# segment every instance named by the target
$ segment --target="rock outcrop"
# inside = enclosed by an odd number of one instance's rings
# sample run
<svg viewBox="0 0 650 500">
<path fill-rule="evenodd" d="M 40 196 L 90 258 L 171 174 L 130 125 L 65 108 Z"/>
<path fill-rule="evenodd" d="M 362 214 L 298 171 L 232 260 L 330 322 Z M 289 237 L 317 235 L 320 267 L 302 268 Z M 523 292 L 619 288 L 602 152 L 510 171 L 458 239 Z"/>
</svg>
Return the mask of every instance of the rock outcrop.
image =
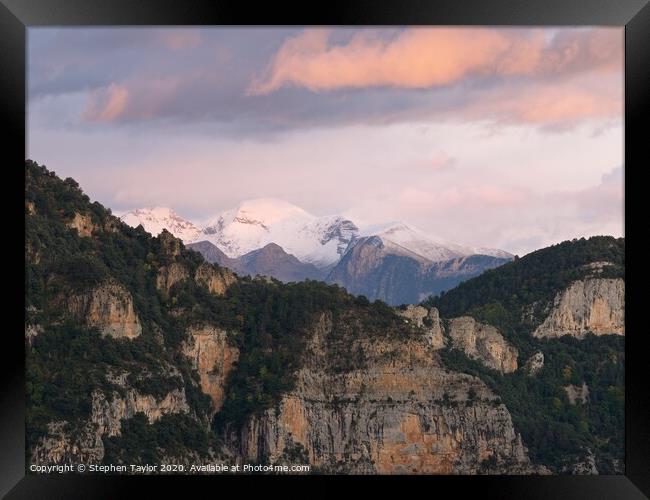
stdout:
<svg viewBox="0 0 650 500">
<path fill-rule="evenodd" d="M 467 356 L 480 362 L 493 369 L 506 373 L 514 372 L 517 368 L 517 360 L 518 352 L 516 348 L 508 343 L 495 327 L 477 322 L 474 318 L 464 316 L 449 320 L 448 333 L 451 339 L 451 347 L 464 351 Z"/>
<path fill-rule="evenodd" d="M 538 351 L 529 358 L 526 362 L 524 366 L 524 371 L 527 375 L 531 376 L 535 376 L 544 366 L 544 354 L 540 351 Z"/>
<path fill-rule="evenodd" d="M 174 237 L 167 229 L 163 229 L 158 238 L 160 244 L 161 250 L 161 254 L 169 258 L 173 258 L 180 255 L 182 245 L 182 241 L 178 238 Z"/>
<path fill-rule="evenodd" d="M 566 335 L 582 338 L 589 332 L 598 335 L 615 334 L 624 336 L 624 317 L 625 287 L 624 280 L 620 278 L 616 279 L 589 278 L 572 283 L 567 289 L 556 295 L 549 315 L 539 327 L 533 332 L 533 336 L 539 338 L 554 338 Z"/>
<path fill-rule="evenodd" d="M 396 310 L 397 314 L 403 317 L 405 321 L 411 324 L 417 328 L 423 329 L 425 337 L 430 346 L 436 349 L 444 348 L 447 342 L 444 333 L 444 328 L 437 308 L 432 308 L 428 310 L 422 306 L 408 305 L 405 310 Z"/>
<path fill-rule="evenodd" d="M 122 395 L 114 390 L 109 397 L 99 390 L 93 391 L 91 404 L 92 408 L 90 419 L 84 423 L 75 425 L 74 432 L 67 428 L 67 422 L 63 421 L 50 422 L 47 435 L 39 439 L 31 452 L 31 462 L 38 465 L 90 463 L 100 463 L 104 456 L 103 437 L 121 435 L 121 420 L 131 418 L 138 412 L 144 413 L 151 424 L 163 415 L 170 413 L 186 413 L 190 411 L 185 395 L 184 388 L 173 390 L 160 399 L 148 394 L 142 394 L 125 384 L 128 373 L 123 373 L 114 377 L 106 376 L 108 380 L 125 389 Z"/>
<path fill-rule="evenodd" d="M 212 293 L 218 295 L 222 295 L 226 293 L 227 288 L 237 280 L 236 276 L 228 269 L 222 267 L 218 268 L 210 264 L 204 263 L 199 265 L 195 274 L 195 281 L 199 284 L 205 287 Z"/>
<path fill-rule="evenodd" d="M 28 345 L 32 345 L 33 341 L 43 330 L 40 325 L 31 325 L 25 324 L 25 338 L 28 343 Z"/>
<path fill-rule="evenodd" d="M 342 372 L 332 371 L 333 357 L 343 355 L 333 352 L 327 336 L 333 327 L 329 315 L 324 314 L 314 330 L 303 367 L 298 371 L 296 389 L 284 395 L 277 408 L 268 409 L 260 416 L 252 416 L 232 442 L 236 447 L 239 442 L 241 460 L 284 461 L 296 451 L 317 470 L 325 472 L 404 474 L 468 474 L 488 472 L 490 463 L 502 473 L 529 473 L 533 470 L 520 437 L 514 430 L 508 410 L 480 380 L 471 376 L 446 370 L 432 347 L 421 336 L 410 339 L 345 339 L 338 348 L 351 352 L 363 351 L 366 368 L 357 367 Z"/>
<path fill-rule="evenodd" d="M 573 405 L 578 404 L 576 403 L 584 404 L 588 403 L 589 399 L 589 390 L 587 384 L 583 382 L 582 386 L 570 385 L 564 387 L 568 399 L 570 404 Z"/>
<path fill-rule="evenodd" d="M 74 295 L 67 299 L 68 309 L 73 316 L 88 325 L 99 328 L 101 334 L 117 338 L 125 338 L 132 339 L 140 335 L 142 328 L 138 317 L 134 310 L 133 301 L 131 295 L 125 287 L 113 281 L 109 281 L 101 284 L 89 291 Z"/>
<path fill-rule="evenodd" d="M 100 391 L 95 391 L 92 396 L 92 409 L 91 422 L 96 425 L 98 435 L 116 436 L 120 434 L 121 424 L 121 419 L 128 419 L 133 417 L 136 413 L 141 412 L 146 415 L 150 423 L 156 422 L 162 415 L 170 413 L 187 413 L 189 409 L 184 388 L 173 390 L 166 394 L 162 399 L 158 400 L 151 394 L 142 394 L 130 387 L 124 396 L 120 396 L 117 392 L 113 392 L 110 398 Z"/>
<path fill-rule="evenodd" d="M 173 262 L 167 266 L 162 266 L 159 270 L 156 279 L 156 286 L 158 290 L 168 293 L 173 285 L 188 278 L 189 276 L 187 269 L 181 263 Z"/>
<path fill-rule="evenodd" d="M 84 237 L 91 237 L 93 232 L 93 231 L 97 229 L 96 225 L 93 223 L 92 218 L 89 214 L 83 214 L 76 212 L 73 218 L 67 225 L 69 227 L 77 230 L 79 236 Z"/>
<path fill-rule="evenodd" d="M 30 463 L 38 465 L 93 463 L 100 463 L 104 455 L 104 447 L 101 435 L 97 433 L 93 424 L 89 422 L 73 433 L 66 430 L 67 422 L 63 421 L 49 422 L 47 427 L 48 431 L 47 435 L 39 439 L 31 451 Z"/>
<path fill-rule="evenodd" d="M 188 329 L 188 341 L 183 344 L 183 353 L 191 359 L 192 365 L 199 374 L 202 392 L 208 395 L 212 400 L 214 412 L 218 411 L 223 403 L 226 378 L 230 372 L 234 363 L 238 360 L 239 352 L 237 348 L 228 345 L 226 332 L 210 325 L 205 325 Z"/>
</svg>

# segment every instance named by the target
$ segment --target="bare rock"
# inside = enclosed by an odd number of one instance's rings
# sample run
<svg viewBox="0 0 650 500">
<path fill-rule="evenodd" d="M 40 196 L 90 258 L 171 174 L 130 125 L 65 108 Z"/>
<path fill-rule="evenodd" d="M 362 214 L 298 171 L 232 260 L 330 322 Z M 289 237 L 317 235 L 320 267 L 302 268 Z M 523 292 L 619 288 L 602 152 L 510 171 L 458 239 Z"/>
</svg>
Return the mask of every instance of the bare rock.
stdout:
<svg viewBox="0 0 650 500">
<path fill-rule="evenodd" d="M 527 375 L 531 376 L 535 376 L 544 366 L 544 356 L 542 352 L 538 351 L 531 356 L 527 361 L 524 366 L 524 370 Z"/>
<path fill-rule="evenodd" d="M 566 335 L 582 338 L 589 332 L 598 335 L 614 334 L 619 335 L 624 335 L 624 318 L 625 284 L 622 278 L 613 279 L 589 278 L 572 283 L 567 289 L 556 295 L 550 314 L 538 328 L 533 332 L 533 336 L 539 338 L 554 338 Z"/>
<path fill-rule="evenodd" d="M 516 348 L 508 343 L 495 327 L 480 323 L 468 316 L 450 319 L 449 324 L 449 334 L 453 348 L 462 350 L 471 358 L 479 361 L 491 368 L 506 374 L 517 370 L 517 360 L 518 352 Z"/>
<path fill-rule="evenodd" d="M 423 329 L 427 341 L 433 348 L 438 349 L 444 348 L 446 344 L 446 339 L 444 335 L 444 328 L 437 309 L 435 307 L 428 310 L 422 306 L 408 305 L 405 310 L 396 310 L 397 314 L 403 317 L 405 321 L 417 328 Z"/>
<path fill-rule="evenodd" d="M 140 335 L 142 328 L 138 317 L 134 310 L 132 296 L 125 287 L 113 281 L 108 281 L 87 292 L 71 296 L 67 300 L 69 310 L 72 315 L 90 326 L 99 328 L 102 334 L 117 338 L 125 338 L 132 339 Z"/>
<path fill-rule="evenodd" d="M 214 412 L 218 411 L 223 404 L 226 379 L 239 357 L 239 352 L 237 348 L 228 345 L 226 332 L 211 325 L 203 325 L 188 329 L 188 341 L 183 344 L 182 349 L 184 354 L 189 357 L 194 368 L 199 374 L 202 392 L 209 396 L 212 400 Z"/>
<path fill-rule="evenodd" d="M 233 272 L 228 269 L 221 267 L 217 268 L 211 264 L 203 263 L 197 269 L 195 276 L 195 281 L 206 288 L 212 293 L 218 295 L 224 295 L 229 286 L 234 283 L 237 279 Z"/>
</svg>

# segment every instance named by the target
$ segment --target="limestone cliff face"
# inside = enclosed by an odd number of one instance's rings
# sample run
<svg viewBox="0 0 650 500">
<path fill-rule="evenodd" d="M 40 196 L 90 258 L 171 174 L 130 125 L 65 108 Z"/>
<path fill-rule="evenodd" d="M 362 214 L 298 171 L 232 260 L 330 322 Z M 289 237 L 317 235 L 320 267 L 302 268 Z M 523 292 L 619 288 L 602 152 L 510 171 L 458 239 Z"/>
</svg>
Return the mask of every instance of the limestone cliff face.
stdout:
<svg viewBox="0 0 650 500">
<path fill-rule="evenodd" d="M 437 309 L 435 308 L 427 309 L 421 306 L 408 305 L 404 311 L 396 310 L 397 314 L 403 317 L 405 321 L 411 324 L 417 328 L 423 329 L 425 338 L 433 349 L 440 349 L 446 346 L 447 341 L 444 335 L 444 328 Z"/>
<path fill-rule="evenodd" d="M 364 366 L 341 372 L 331 370 L 333 360 L 326 339 L 332 325 L 329 315 L 323 315 L 314 330 L 303 367 L 298 371 L 296 388 L 282 398 L 280 405 L 250 419 L 232 440 L 233 445 L 240 447 L 241 460 L 287 461 L 287 454 L 300 450 L 312 466 L 326 472 L 397 474 L 467 474 L 488 472 L 490 466 L 502 473 L 526 473 L 536 470 L 530 463 L 520 437 L 514 430 L 508 410 L 480 380 L 471 376 L 446 370 L 436 352 L 423 335 L 413 339 L 347 339 L 338 347 L 353 352 L 363 350 Z"/>
<path fill-rule="evenodd" d="M 142 328 L 137 315 L 134 310 L 132 297 L 126 288 L 115 282 L 110 281 L 102 284 L 89 291 L 72 296 L 67 299 L 68 310 L 72 315 L 90 326 L 98 327 L 102 334 L 118 338 L 125 338 L 132 339 L 140 335 Z"/>
<path fill-rule="evenodd" d="M 120 420 L 132 418 L 136 413 L 141 412 L 146 415 L 151 424 L 167 413 L 186 413 L 190 411 L 186 398 L 184 388 L 171 391 L 160 400 L 149 394 L 141 394 L 130 387 L 124 396 L 120 396 L 117 392 L 112 393 L 110 400 L 100 391 L 94 392 L 92 396 L 92 413 L 91 420 L 96 426 L 97 434 L 111 436 L 120 434 L 121 424 Z"/>
<path fill-rule="evenodd" d="M 100 463 L 104 455 L 104 447 L 101 437 L 90 422 L 73 434 L 67 432 L 65 420 L 48 423 L 48 434 L 43 438 L 39 439 L 31 451 L 30 463 L 37 465 L 95 463 Z"/>
<path fill-rule="evenodd" d="M 504 373 L 509 373 L 517 370 L 517 361 L 518 351 L 506 341 L 496 328 L 490 325 L 480 323 L 470 317 L 459 317 L 449 320 L 449 334 L 453 348 L 463 350 L 469 357 L 477 360 L 489 367 Z"/>
<path fill-rule="evenodd" d="M 206 288 L 212 293 L 218 295 L 222 295 L 226 293 L 227 288 L 237 280 L 236 276 L 229 269 L 223 268 L 216 268 L 210 264 L 204 263 L 197 268 L 195 275 L 195 281 Z"/>
<path fill-rule="evenodd" d="M 551 312 L 541 325 L 533 332 L 533 336 L 540 338 L 553 338 L 565 335 L 571 335 L 578 338 L 583 338 L 588 331 L 596 335 L 602 335 L 611 334 L 624 335 L 624 310 L 625 288 L 624 280 L 620 278 L 616 279 L 589 278 L 572 283 L 566 290 L 557 294 L 554 300 Z"/>
<path fill-rule="evenodd" d="M 169 265 L 161 267 L 156 278 L 156 283 L 157 289 L 168 293 L 173 285 L 189 277 L 188 271 L 181 263 L 174 262 Z"/>
<path fill-rule="evenodd" d="M 76 212 L 72 220 L 66 224 L 71 228 L 76 229 L 80 237 L 91 237 L 93 232 L 93 231 L 97 229 L 95 225 L 93 224 L 91 216 L 88 214 L 83 214 Z"/>
<path fill-rule="evenodd" d="M 103 437 L 119 435 L 121 431 L 121 419 L 129 419 L 139 412 L 144 413 L 151 424 L 163 415 L 170 413 L 188 413 L 189 409 L 184 389 L 172 390 L 161 399 L 156 399 L 153 395 L 142 394 L 126 385 L 127 372 L 115 378 L 106 377 L 126 390 L 123 395 L 113 392 L 109 398 L 99 390 L 92 392 L 92 409 L 90 419 L 84 424 L 75 426 L 75 433 L 69 431 L 64 420 L 48 424 L 48 434 L 38 441 L 31 451 L 31 462 L 38 465 L 90 463 L 100 463 L 104 456 Z"/>
<path fill-rule="evenodd" d="M 182 349 L 184 354 L 190 358 L 193 366 L 199 373 L 202 392 L 208 395 L 212 400 L 214 412 L 218 411 L 223 404 L 226 379 L 232 368 L 234 363 L 238 360 L 239 352 L 237 348 L 228 345 L 226 332 L 209 325 L 204 325 L 188 329 L 189 340 L 183 344 Z"/>
</svg>

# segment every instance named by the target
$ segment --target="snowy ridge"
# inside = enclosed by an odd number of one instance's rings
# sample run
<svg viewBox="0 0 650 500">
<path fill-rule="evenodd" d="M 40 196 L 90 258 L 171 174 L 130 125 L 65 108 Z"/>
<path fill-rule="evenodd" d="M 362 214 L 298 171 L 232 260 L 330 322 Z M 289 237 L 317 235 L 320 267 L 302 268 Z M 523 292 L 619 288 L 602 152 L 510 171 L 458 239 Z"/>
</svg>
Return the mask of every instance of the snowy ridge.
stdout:
<svg viewBox="0 0 650 500">
<path fill-rule="evenodd" d="M 133 227 L 142 225 L 146 231 L 155 236 L 159 234 L 165 229 L 185 242 L 195 241 L 202 234 L 201 229 L 191 222 L 178 216 L 172 209 L 164 207 L 138 209 L 124 214 L 119 218 L 127 224 Z"/>
<path fill-rule="evenodd" d="M 187 243 L 206 241 L 214 244 L 230 258 L 236 258 L 272 243 L 279 245 L 287 253 L 293 255 L 303 262 L 313 264 L 321 269 L 336 264 L 349 248 L 362 237 L 373 236 L 380 238 L 387 247 L 398 253 L 411 253 L 429 262 L 438 262 L 476 254 L 507 258 L 513 257 L 508 253 L 497 249 L 477 248 L 455 244 L 432 236 L 417 228 L 398 222 L 360 229 L 350 220 L 338 215 L 318 217 L 293 204 L 275 198 L 261 198 L 242 202 L 234 208 L 220 213 L 201 224 L 196 224 L 182 218 L 169 208 L 159 207 L 135 210 L 120 217 L 124 222 L 134 227 L 140 224 L 153 235 L 158 235 L 164 228 Z"/>
</svg>

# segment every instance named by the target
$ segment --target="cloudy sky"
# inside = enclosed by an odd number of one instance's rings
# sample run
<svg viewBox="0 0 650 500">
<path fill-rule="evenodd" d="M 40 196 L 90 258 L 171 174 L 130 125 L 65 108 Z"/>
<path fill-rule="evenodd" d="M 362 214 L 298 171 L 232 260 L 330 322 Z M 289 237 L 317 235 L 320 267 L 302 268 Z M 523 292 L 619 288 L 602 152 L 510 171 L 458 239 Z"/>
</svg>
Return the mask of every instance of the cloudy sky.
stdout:
<svg viewBox="0 0 650 500">
<path fill-rule="evenodd" d="M 28 29 L 28 157 L 67 177 L 74 177 L 88 195 L 119 213 L 144 206 L 170 206 L 182 216 L 200 221 L 250 198 L 279 197 L 318 215 L 343 214 L 364 225 L 401 219 L 440 238 L 471 245 L 497 247 L 522 255 L 532 250 L 567 239 L 598 234 L 623 235 L 623 28 L 387 28 L 377 29 L 121 28 L 32 28 Z"/>
</svg>

